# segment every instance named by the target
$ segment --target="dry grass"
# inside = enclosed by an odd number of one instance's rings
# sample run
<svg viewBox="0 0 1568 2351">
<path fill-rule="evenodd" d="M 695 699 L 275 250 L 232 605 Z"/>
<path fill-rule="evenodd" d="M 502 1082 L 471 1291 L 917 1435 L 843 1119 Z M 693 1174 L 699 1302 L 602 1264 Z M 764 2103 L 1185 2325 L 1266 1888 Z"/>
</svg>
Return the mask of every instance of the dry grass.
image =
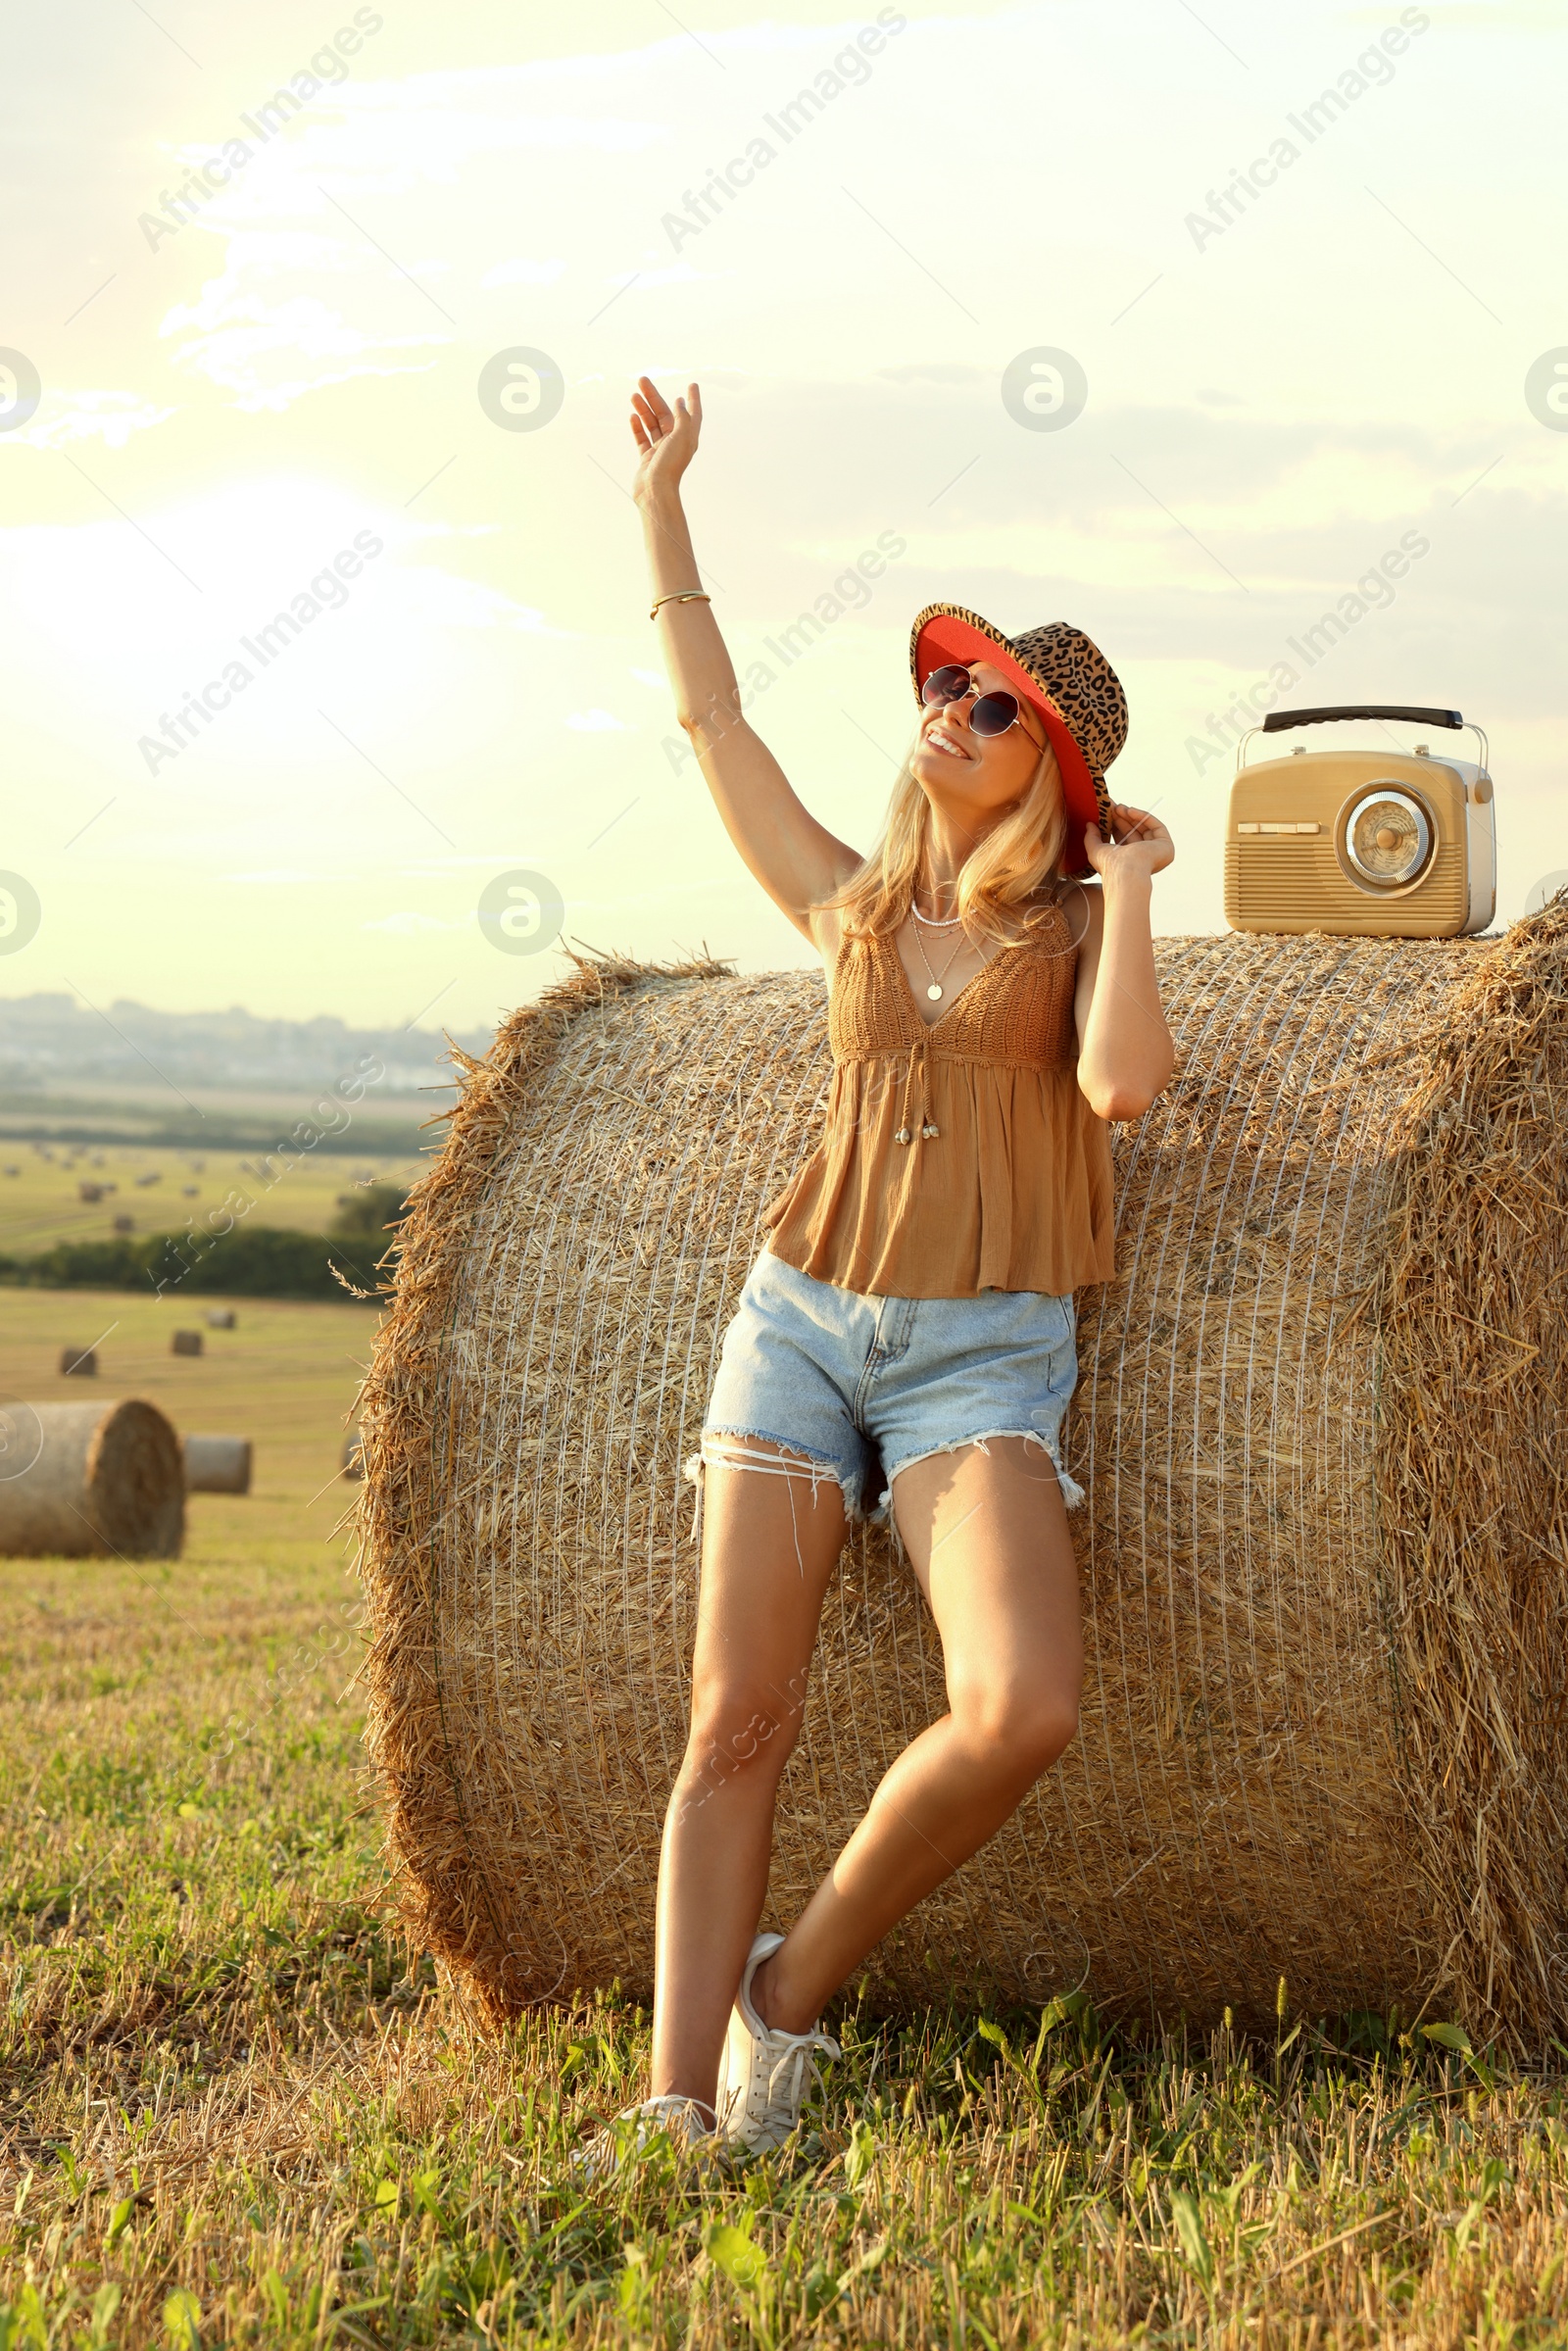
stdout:
<svg viewBox="0 0 1568 2351">
<path fill-rule="evenodd" d="M 223 1522 L 238 1531 L 266 1515 L 269 1536 L 298 1533 L 298 1521 L 267 1514 L 303 1508 L 337 1469 L 345 1428 L 371 1347 L 378 1310 L 347 1300 L 320 1303 L 207 1296 L 182 1303 L 137 1292 L 10 1288 L 0 1291 L 0 1396 L 38 1402 L 136 1396 L 154 1402 L 179 1432 L 249 1434 L 256 1442 L 256 1492 Z M 99 1373 L 91 1382 L 59 1373 L 58 1355 L 65 1345 L 96 1347 Z M 200 1357 L 174 1356 L 170 1347 L 176 1325 L 200 1329 L 205 1347 Z M 208 1311 L 224 1306 L 235 1312 L 235 1329 L 215 1331 L 205 1322 Z M 325 1499 L 322 1525 L 337 1515 L 334 1498 Z"/>
<path fill-rule="evenodd" d="M 370 1895 L 378 1879 L 344 1651 L 325 1653 L 347 1588 L 336 1558 L 278 1539 L 256 1548 L 225 1535 L 172 1570 L 27 1561 L 0 1567 L 0 2340 L 23 2351 L 219 2345 L 627 2344 L 1169 2344 L 1524 2347 L 1568 2340 L 1568 2108 L 1563 2082 L 1495 2069 L 1420 2034 L 1408 2048 L 1364 2017 L 1330 2041 L 1292 2014 L 1268 2040 L 1110 2035 L 1079 2007 L 984 2018 L 938 2010 L 885 2029 L 849 2003 L 840 2064 L 800 2146 L 707 2186 L 652 2158 L 606 2190 L 580 2193 L 566 2165 L 579 2131 L 637 2093 L 646 2026 L 618 1997 L 544 2012 L 482 2041 L 386 1938 Z"/>
<path fill-rule="evenodd" d="M 1568 1601 L 1561 1429 L 1568 1269 L 1568 908 L 1559 905 L 1495 945 L 1233 937 L 1157 943 L 1182 1066 L 1170 1094 L 1117 1141 L 1118 1280 L 1081 1301 L 1082 1384 L 1068 1444 L 1091 1499 L 1078 1525 L 1089 1667 L 1082 1736 L 1003 1834 L 875 1954 L 870 1988 L 881 2006 L 947 1996 L 1021 2003 L 1084 1982 L 1117 2013 L 1266 2025 L 1281 1974 L 1309 2010 L 1448 2015 L 1538 2056 L 1568 2011 L 1568 1777 L 1559 1702 Z M 682 1739 L 696 1588 L 681 1462 L 694 1449 L 721 1334 L 758 1243 L 760 1212 L 810 1145 L 826 1078 L 820 977 L 586 962 L 469 1065 L 446 1150 L 421 1187 L 368 1392 L 367 1570 L 376 1641 L 368 1677 L 373 1739 L 410 1920 L 494 2021 L 575 1984 L 648 1989 L 660 1817 Z M 910 1583 L 876 1537 L 851 1544 L 828 1605 L 804 1733 L 785 1779 L 770 1907 L 787 1920 L 827 1866 L 894 1755 L 943 1702 L 937 1643 Z"/>
</svg>

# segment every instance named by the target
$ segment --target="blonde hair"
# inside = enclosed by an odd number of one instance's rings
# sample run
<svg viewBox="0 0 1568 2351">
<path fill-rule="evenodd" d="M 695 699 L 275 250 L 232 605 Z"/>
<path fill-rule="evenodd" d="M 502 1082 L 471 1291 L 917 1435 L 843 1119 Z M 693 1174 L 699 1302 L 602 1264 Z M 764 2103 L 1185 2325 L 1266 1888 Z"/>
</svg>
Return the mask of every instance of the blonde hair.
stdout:
<svg viewBox="0 0 1568 2351">
<path fill-rule="evenodd" d="M 1057 895 L 1059 862 L 1067 840 L 1069 822 L 1056 756 L 1048 740 L 1023 797 L 969 854 L 958 875 L 956 911 L 970 934 L 1004 945 L 1016 938 L 1019 914 L 1027 932 L 1045 921 Z M 862 942 L 897 930 L 909 910 L 929 830 L 930 805 L 911 768 L 917 738 L 895 783 L 880 838 L 860 865 L 822 906 L 843 913 L 843 936 Z M 1048 884 L 1048 904 L 1029 906 Z M 1015 915 L 1010 927 L 1004 918 L 1004 909 Z"/>
</svg>

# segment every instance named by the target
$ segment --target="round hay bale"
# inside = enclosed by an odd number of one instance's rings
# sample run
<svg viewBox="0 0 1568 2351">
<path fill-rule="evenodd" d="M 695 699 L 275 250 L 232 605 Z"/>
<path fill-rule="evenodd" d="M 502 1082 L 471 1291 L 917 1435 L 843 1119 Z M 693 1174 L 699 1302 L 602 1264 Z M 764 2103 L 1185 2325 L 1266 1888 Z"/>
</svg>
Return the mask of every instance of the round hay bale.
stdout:
<svg viewBox="0 0 1568 2351">
<path fill-rule="evenodd" d="M 171 1353 L 181 1356 L 200 1356 L 203 1352 L 203 1333 L 194 1330 L 176 1329 L 172 1335 Z"/>
<path fill-rule="evenodd" d="M 18 1443 L 7 1455 L 26 1464 L 19 1473 L 0 1475 L 0 1555 L 177 1557 L 184 1525 L 184 1479 L 178 1439 L 165 1415 L 150 1401 L 132 1400 L 51 1402 L 10 1407 L 27 1441 Z"/>
<path fill-rule="evenodd" d="M 182 1454 L 186 1491 L 244 1494 L 250 1492 L 253 1460 L 252 1441 L 245 1438 L 211 1434 L 187 1434 L 182 1441 Z"/>
<path fill-rule="evenodd" d="M 67 1346 L 61 1349 L 59 1360 L 59 1371 L 62 1376 L 96 1377 L 98 1369 L 96 1353 L 94 1348 Z"/>
<path fill-rule="evenodd" d="M 1278 1979 L 1306 2013 L 1421 2011 L 1537 2044 L 1568 2017 L 1565 1455 L 1561 1405 L 1568 1379 L 1568 906 L 1560 902 L 1495 945 L 1224 936 L 1155 943 L 1179 1074 L 1142 1123 L 1115 1131 L 1118 1277 L 1080 1296 L 1080 1378 L 1067 1460 L 1090 1494 L 1073 1523 L 1084 1591 L 1087 1672 L 1080 1737 L 998 1837 L 884 1941 L 865 1970 L 873 1997 L 909 2002 L 959 1990 L 1029 2001 L 1083 1984 L 1107 2005 L 1271 2025 Z M 363 1564 L 370 1605 L 369 1736 L 411 1925 L 490 2016 L 614 1979 L 648 1996 L 661 1817 L 683 1744 L 697 1585 L 684 1461 L 695 1449 L 721 1336 L 760 1240 L 760 1216 L 813 1139 L 829 1074 L 820 975 L 735 976 L 712 964 L 653 968 L 596 958 L 506 1024 L 483 1064 L 466 1059 L 445 1151 L 417 1188 L 364 1399 Z M 781 1788 L 769 1916 L 795 1914 L 903 1744 L 944 1706 L 939 1646 L 912 1581 L 876 1535 L 851 1543 L 828 1599 L 804 1729 Z"/>
</svg>

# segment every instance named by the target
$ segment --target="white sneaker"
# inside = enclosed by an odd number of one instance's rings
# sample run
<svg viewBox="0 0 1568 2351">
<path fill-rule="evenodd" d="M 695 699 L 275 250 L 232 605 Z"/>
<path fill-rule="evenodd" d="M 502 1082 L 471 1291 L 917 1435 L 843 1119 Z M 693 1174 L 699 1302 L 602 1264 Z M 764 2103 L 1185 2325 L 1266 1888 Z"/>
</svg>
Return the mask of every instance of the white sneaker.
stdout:
<svg viewBox="0 0 1568 2351">
<path fill-rule="evenodd" d="M 798 2124 L 808 2079 L 821 2082 L 816 2056 L 840 2057 L 839 2045 L 816 2029 L 799 2034 L 766 2026 L 752 2004 L 751 1985 L 758 1967 L 783 1945 L 784 1937 L 776 1933 L 761 1933 L 754 1940 L 731 2016 L 721 2061 L 715 2101 L 720 2131 L 732 2142 L 760 2153 L 780 2146 Z"/>
<path fill-rule="evenodd" d="M 571 2156 L 571 2169 L 592 2181 L 615 2170 L 630 2157 L 641 2154 L 656 2137 L 666 2137 L 675 2155 L 703 2158 L 722 2144 L 703 2103 L 689 2096 L 665 2093 L 621 2111 Z"/>
</svg>

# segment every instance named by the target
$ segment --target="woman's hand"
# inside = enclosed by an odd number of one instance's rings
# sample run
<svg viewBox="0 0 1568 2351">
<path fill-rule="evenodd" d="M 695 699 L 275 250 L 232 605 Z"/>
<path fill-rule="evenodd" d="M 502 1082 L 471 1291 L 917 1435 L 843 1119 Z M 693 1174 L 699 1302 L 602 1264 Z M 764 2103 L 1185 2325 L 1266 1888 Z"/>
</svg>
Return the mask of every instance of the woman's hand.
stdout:
<svg viewBox="0 0 1568 2351">
<path fill-rule="evenodd" d="M 1174 845 L 1168 830 L 1150 812 L 1119 804 L 1111 804 L 1108 812 L 1112 837 L 1108 842 L 1094 824 L 1085 827 L 1085 851 L 1090 864 L 1105 884 L 1120 875 L 1135 876 L 1148 880 L 1174 860 Z"/>
<path fill-rule="evenodd" d="M 699 387 L 689 383 L 685 398 L 677 398 L 673 410 L 647 375 L 643 375 L 632 396 L 631 430 L 641 455 L 633 486 L 633 497 L 640 506 L 663 494 L 676 493 L 680 479 L 697 451 L 702 421 L 702 411 Z"/>
</svg>

